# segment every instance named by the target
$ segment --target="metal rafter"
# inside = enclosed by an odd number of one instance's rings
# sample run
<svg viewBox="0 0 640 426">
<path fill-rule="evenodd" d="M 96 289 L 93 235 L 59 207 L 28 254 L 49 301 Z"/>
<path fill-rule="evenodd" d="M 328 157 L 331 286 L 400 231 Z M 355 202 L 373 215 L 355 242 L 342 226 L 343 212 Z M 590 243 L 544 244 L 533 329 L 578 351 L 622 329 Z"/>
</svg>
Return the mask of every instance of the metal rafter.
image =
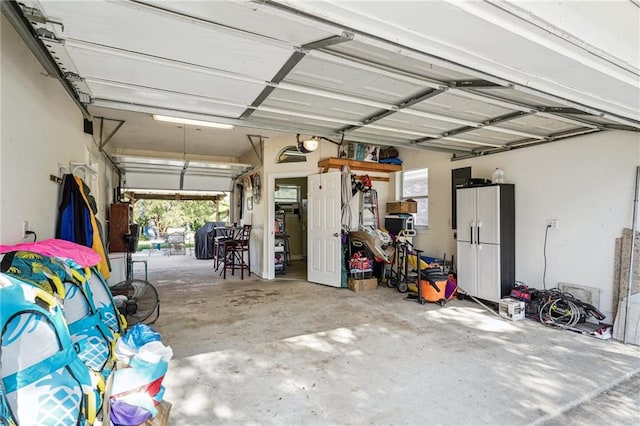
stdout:
<svg viewBox="0 0 640 426">
<path fill-rule="evenodd" d="M 273 85 L 267 85 L 252 103 L 250 108 L 248 108 L 240 115 L 239 119 L 247 119 L 255 110 L 255 108 L 260 106 L 275 89 L 275 85 L 283 81 L 286 77 L 304 57 L 308 51 L 314 50 L 349 41 L 353 39 L 353 34 L 345 31 L 340 35 L 333 36 L 320 40 L 305 44 L 296 50 L 282 66 L 270 82 Z"/>
<path fill-rule="evenodd" d="M 264 137 L 261 135 L 247 135 L 248 138 L 254 151 L 260 162 L 262 164 L 264 160 L 263 156 L 264 144 Z M 258 148 L 256 148 L 256 142 L 253 141 L 253 138 L 258 138 Z"/>
<path fill-rule="evenodd" d="M 351 57 L 345 54 L 324 50 L 320 52 L 314 52 L 314 55 L 326 54 L 325 59 L 348 66 L 351 63 L 356 67 L 375 73 L 380 73 L 415 84 L 420 84 L 447 90 L 454 94 L 510 109 L 516 109 L 522 111 L 544 112 L 551 118 L 559 117 L 557 119 L 565 122 L 570 119 L 553 111 L 553 107 L 537 106 L 515 101 L 495 95 L 491 95 L 472 90 L 474 89 L 502 87 L 506 90 L 514 90 L 512 85 L 502 86 L 496 83 L 484 80 L 442 81 L 425 77 L 386 65 L 376 63 L 359 58 Z M 580 125 L 588 125 L 600 128 L 600 124 L 581 118 Z M 588 112 L 584 112 L 585 115 L 594 115 Z M 573 119 L 575 124 L 578 119 Z"/>
<path fill-rule="evenodd" d="M 375 112 L 375 113 L 362 120 L 362 125 L 354 125 L 346 126 L 338 131 L 344 133 L 370 124 L 397 112 L 405 110 L 411 106 L 431 98 L 445 92 L 447 89 L 437 89 L 429 88 L 424 91 L 407 99 L 380 111 Z"/>
<path fill-rule="evenodd" d="M 98 149 L 103 155 L 110 163 L 120 178 L 123 175 L 121 170 L 113 159 L 106 151 L 104 148 L 113 136 L 126 121 L 120 120 L 114 120 L 102 117 L 95 117 L 100 119 L 100 135 L 98 143 Z M 115 121 L 119 122 L 115 129 L 110 133 L 106 141 L 103 140 L 104 126 L 104 120 Z"/>
<path fill-rule="evenodd" d="M 378 108 L 382 110 L 395 111 L 401 110 L 405 113 L 426 118 L 461 124 L 471 127 L 482 127 L 483 124 L 441 114 L 430 113 L 409 108 L 409 107 L 449 90 L 457 95 L 507 108 L 530 112 L 535 111 L 534 107 L 517 103 L 513 101 L 504 100 L 488 95 L 484 95 L 454 87 L 450 88 L 442 85 L 427 83 L 429 87 L 423 94 L 412 97 L 397 104 L 385 103 L 355 96 L 337 93 L 327 90 L 284 81 L 278 82 L 266 82 L 253 78 L 197 65 L 184 63 L 166 58 L 160 58 L 137 52 L 129 51 L 73 39 L 70 44 L 76 44 L 89 49 L 101 51 L 106 50 L 124 56 L 186 68 L 223 77 L 260 84 L 267 86 L 254 103 L 262 103 L 269 93 L 276 88 L 314 95 L 331 99 L 341 100 Z M 134 87 L 164 93 L 169 93 L 196 98 L 227 105 L 244 107 L 251 110 L 262 109 L 256 105 L 245 105 L 230 101 L 179 92 L 168 91 L 164 89 L 154 88 L 90 77 L 86 77 L 86 81 L 118 86 L 123 87 Z M 414 84 L 426 84 L 423 79 L 405 74 L 403 78 Z M 512 134 L 516 131 L 493 126 L 494 131 Z M 371 71 L 377 70 L 377 66 L 359 63 L 357 67 L 364 67 Z M 371 116 L 364 119 L 383 118 L 383 111 L 379 111 Z M 564 122 L 578 123 L 578 119 L 568 118 L 557 118 Z M 279 110 L 271 109 L 268 111 L 278 113 L 287 114 L 286 110 Z M 353 124 L 353 129 L 361 127 L 364 124 Z M 345 63 L 345 58 L 334 59 L 341 63 Z M 394 72 L 388 71 L 389 76 L 395 76 Z M 585 125 L 582 119 L 578 124 Z M 435 90 L 431 86 L 440 87 Z M 313 52 L 314 55 L 322 52 Z M 386 112 L 384 116 L 390 115 Z"/>
<path fill-rule="evenodd" d="M 596 132 L 601 131 L 601 129 L 595 128 L 588 127 L 584 128 L 568 130 L 568 131 L 559 132 L 548 136 L 543 139 L 535 139 L 531 138 L 510 142 L 501 147 L 497 147 L 494 149 L 474 149 L 472 154 L 467 154 L 460 156 L 454 154 L 451 161 L 473 158 L 479 156 L 484 156 L 522 148 L 545 144 L 560 140 Z"/>
<path fill-rule="evenodd" d="M 521 93 L 530 94 L 548 99 L 553 102 L 560 102 L 574 107 L 594 116 L 601 116 L 608 120 L 614 121 L 640 129 L 640 120 L 634 119 L 607 111 L 606 108 L 602 109 L 591 107 L 582 103 L 561 97 L 538 89 L 534 89 L 516 82 L 503 79 L 471 67 L 459 64 L 450 60 L 427 53 L 421 50 L 398 43 L 363 31 L 352 29 L 361 42 L 391 52 L 397 52 L 401 49 L 404 56 L 432 63 L 448 69 L 472 75 L 513 89 Z M 340 24 L 299 10 L 291 6 L 284 6 L 270 0 L 263 0 L 269 5 L 285 14 L 295 13 L 312 21 L 340 28 Z"/>
<path fill-rule="evenodd" d="M 448 90 L 457 95 L 479 101 L 510 109 L 515 109 L 523 114 L 538 113 L 538 115 L 580 126 L 587 126 L 598 129 L 605 127 L 601 124 L 581 118 L 568 117 L 564 114 L 579 110 L 585 115 L 593 115 L 588 112 L 580 110 L 576 108 L 556 109 L 556 107 L 536 106 L 493 95 L 486 94 L 471 90 L 486 87 L 504 87 L 507 91 L 513 86 L 500 86 L 499 84 L 484 80 L 442 81 L 431 79 L 427 81 L 421 76 L 396 69 L 387 65 L 383 65 L 357 58 L 351 58 L 346 54 L 322 50 L 322 52 L 314 52 L 315 55 L 326 54 L 332 58 L 325 58 L 349 66 L 349 61 L 353 61 L 356 67 L 372 72 L 383 70 L 384 74 L 391 77 L 401 75 L 402 79 L 415 84 L 439 85 L 441 91 Z M 448 131 L 449 135 L 442 134 L 442 137 L 450 136 L 474 130 L 481 127 L 497 132 L 532 137 L 540 139 L 544 137 L 510 129 L 494 126 L 498 123 L 510 119 L 510 114 L 505 114 L 506 120 L 501 120 L 491 123 L 478 123 L 468 122 L 462 127 Z M 379 111 L 365 119 L 377 120 L 390 114 Z M 419 144 L 434 138 L 429 136 L 424 138 L 416 139 L 414 142 Z M 415 110 L 405 108 L 402 112 L 418 115 Z M 424 117 L 446 120 L 453 117 L 440 116 L 442 117 Z M 354 129 L 346 127 L 341 131 L 348 131 Z"/>
<path fill-rule="evenodd" d="M 461 65 L 452 61 L 394 42 L 366 32 L 351 29 L 364 43 L 381 47 L 387 50 L 398 48 L 403 49 L 404 55 L 423 60 L 442 66 L 451 70 L 473 75 L 498 85 L 526 93 L 530 93 L 573 105 L 591 115 L 599 115 L 622 124 L 640 127 L 640 122 L 615 114 L 592 108 L 570 100 L 558 97 L 548 93 L 508 81 L 467 66 Z M 293 6 L 286 5 L 270 0 L 262 0 L 263 3 L 284 15 L 296 15 L 325 26 L 336 28 L 344 28 L 343 26 L 328 19 L 305 12 Z M 590 125 L 600 128 L 595 122 Z M 337 55 L 348 56 L 341 53 L 332 53 Z M 362 57 L 356 59 L 362 62 Z"/>
<path fill-rule="evenodd" d="M 546 137 L 542 135 L 536 135 L 520 131 L 496 127 L 495 126 L 496 124 L 519 118 L 530 114 L 533 112 L 518 111 L 506 114 L 489 119 L 479 123 L 475 126 L 464 126 L 444 132 L 436 138 L 424 137 L 413 141 L 413 143 L 419 144 L 430 141 L 430 140 L 450 138 L 459 134 L 481 129 L 485 129 L 494 131 L 499 130 L 504 132 L 528 137 L 540 140 Z M 490 146 L 492 144 L 486 144 Z"/>
<path fill-rule="evenodd" d="M 495 124 L 532 113 L 580 126 L 586 126 L 589 132 L 608 128 L 639 131 L 634 126 L 604 124 L 590 121 L 583 118 L 567 117 L 566 114 L 592 116 L 594 109 L 586 108 L 536 106 L 472 90 L 480 88 L 499 88 L 512 89 L 514 85 L 484 74 L 477 70 L 467 69 L 468 73 L 481 76 L 490 80 L 478 79 L 441 81 L 350 55 L 329 50 L 331 45 L 354 39 L 353 33 L 344 31 L 341 35 L 333 36 L 298 47 L 269 83 L 249 77 L 212 69 L 195 64 L 188 64 L 135 52 L 123 51 L 127 55 L 142 55 L 155 62 L 171 63 L 176 66 L 203 71 L 225 77 L 266 85 L 262 91 L 240 117 L 243 121 L 257 110 L 348 125 L 332 133 L 331 136 L 364 127 L 369 128 L 423 136 L 411 142 L 415 145 L 428 146 L 429 141 L 447 139 L 454 140 L 452 136 L 480 128 L 524 136 L 536 141 L 570 137 L 559 134 L 546 137 L 499 127 Z M 366 70 L 428 88 L 423 95 L 395 104 L 387 104 L 350 95 L 342 95 L 325 89 L 298 85 L 284 81 L 288 74 L 307 55 L 344 64 L 352 68 Z M 336 99 L 372 106 L 377 103 L 379 110 L 358 122 L 307 114 L 280 108 L 260 107 L 277 87 L 284 89 Z M 449 116 L 415 110 L 409 107 L 446 91 L 451 90 L 462 96 L 471 96 L 479 101 L 517 110 L 517 112 L 503 115 L 487 121 L 478 123 Z M 378 120 L 400 111 L 413 115 L 456 123 L 464 125 L 439 135 L 426 135 L 422 133 L 373 125 Z M 141 2 L 131 2 L 154 10 L 159 13 L 169 13 L 184 19 L 195 20 L 199 23 L 219 27 L 246 37 L 252 37 L 283 46 L 290 43 L 209 21 Z M 57 75 L 68 87 L 76 75 Z M 489 143 L 483 143 L 455 138 L 456 141 L 478 145 L 497 146 Z M 77 98 L 81 95 L 76 89 L 73 98 L 85 112 L 84 106 Z M 428 60 L 430 55 L 409 49 L 414 54 L 419 54 Z M 121 123 L 104 142 L 104 146 L 118 129 Z M 340 25 L 330 22 L 330 26 L 338 30 Z M 118 50 L 107 46 L 99 46 L 100 49 Z M 5 13 L 5 3 L 15 4 L 12 2 L 3 2 L 2 9 Z M 86 41 L 74 40 L 78 43 L 92 44 Z M 574 102 L 562 99 L 570 104 L 581 106 Z M 255 123 L 245 122 L 245 125 L 255 126 Z M 548 99 L 554 96 L 543 93 Z M 452 69 L 460 66 L 452 63 Z M 50 60 L 52 52 L 47 52 Z M 187 93 L 182 96 L 195 96 Z M 147 88 L 152 91 L 161 89 Z M 441 62 L 440 58 L 431 58 Z M 394 45 L 390 40 L 385 42 Z"/>
<path fill-rule="evenodd" d="M 101 123 L 101 131 L 99 148 L 102 150 L 110 141 L 120 128 L 124 125 L 126 121 L 122 120 L 111 119 L 102 117 L 100 117 Z M 114 121 L 118 123 L 115 127 L 103 141 L 102 137 L 102 133 L 103 121 L 105 120 Z"/>
</svg>

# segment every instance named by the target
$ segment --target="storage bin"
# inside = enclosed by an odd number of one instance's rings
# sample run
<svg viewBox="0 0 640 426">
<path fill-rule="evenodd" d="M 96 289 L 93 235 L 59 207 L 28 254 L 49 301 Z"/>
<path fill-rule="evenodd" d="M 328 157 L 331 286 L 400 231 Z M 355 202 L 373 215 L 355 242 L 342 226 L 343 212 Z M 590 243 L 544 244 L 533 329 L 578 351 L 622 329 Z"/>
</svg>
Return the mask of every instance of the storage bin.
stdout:
<svg viewBox="0 0 640 426">
<path fill-rule="evenodd" d="M 525 318 L 525 305 L 523 301 L 513 299 L 509 298 L 502 298 L 499 303 L 499 315 L 505 318 L 509 319 L 513 321 L 520 320 Z"/>
</svg>

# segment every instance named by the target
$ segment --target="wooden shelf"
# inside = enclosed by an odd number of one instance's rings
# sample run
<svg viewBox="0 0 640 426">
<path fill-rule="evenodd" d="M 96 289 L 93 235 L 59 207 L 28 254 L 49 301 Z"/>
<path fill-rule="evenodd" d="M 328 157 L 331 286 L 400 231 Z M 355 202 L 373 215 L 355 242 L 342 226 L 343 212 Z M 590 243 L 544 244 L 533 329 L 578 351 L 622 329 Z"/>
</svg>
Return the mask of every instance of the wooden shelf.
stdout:
<svg viewBox="0 0 640 426">
<path fill-rule="evenodd" d="M 345 165 L 349 166 L 353 170 L 387 173 L 394 172 L 402 170 L 402 166 L 393 164 L 384 164 L 354 160 L 331 157 L 318 162 L 318 167 L 323 168 L 323 172 L 327 172 L 331 168 L 341 168 Z"/>
</svg>

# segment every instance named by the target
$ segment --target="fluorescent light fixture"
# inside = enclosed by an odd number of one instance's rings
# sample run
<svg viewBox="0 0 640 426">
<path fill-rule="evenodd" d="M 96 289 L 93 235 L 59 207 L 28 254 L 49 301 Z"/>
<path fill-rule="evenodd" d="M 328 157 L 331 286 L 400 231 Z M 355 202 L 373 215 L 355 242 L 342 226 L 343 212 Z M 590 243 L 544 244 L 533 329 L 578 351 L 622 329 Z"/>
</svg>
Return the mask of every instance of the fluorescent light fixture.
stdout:
<svg viewBox="0 0 640 426">
<path fill-rule="evenodd" d="M 230 124 L 217 123 L 213 122 L 196 120 L 166 116 L 154 114 L 152 114 L 153 119 L 158 121 L 162 121 L 181 124 L 199 126 L 206 127 L 210 127 L 222 129 L 231 130 L 235 129 L 235 126 Z"/>
</svg>

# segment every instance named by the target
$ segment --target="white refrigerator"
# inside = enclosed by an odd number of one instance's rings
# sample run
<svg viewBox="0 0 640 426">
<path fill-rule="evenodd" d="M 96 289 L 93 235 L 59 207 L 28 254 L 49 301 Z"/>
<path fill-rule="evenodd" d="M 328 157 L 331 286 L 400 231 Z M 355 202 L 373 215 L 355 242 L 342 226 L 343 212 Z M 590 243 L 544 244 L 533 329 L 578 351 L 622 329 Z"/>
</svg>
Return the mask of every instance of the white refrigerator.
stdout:
<svg viewBox="0 0 640 426">
<path fill-rule="evenodd" d="M 458 285 L 469 294 L 488 301 L 498 302 L 501 298 L 509 295 L 515 281 L 515 201 L 514 184 L 496 184 L 492 185 L 460 188 L 456 190 L 457 202 L 457 273 Z"/>
</svg>

